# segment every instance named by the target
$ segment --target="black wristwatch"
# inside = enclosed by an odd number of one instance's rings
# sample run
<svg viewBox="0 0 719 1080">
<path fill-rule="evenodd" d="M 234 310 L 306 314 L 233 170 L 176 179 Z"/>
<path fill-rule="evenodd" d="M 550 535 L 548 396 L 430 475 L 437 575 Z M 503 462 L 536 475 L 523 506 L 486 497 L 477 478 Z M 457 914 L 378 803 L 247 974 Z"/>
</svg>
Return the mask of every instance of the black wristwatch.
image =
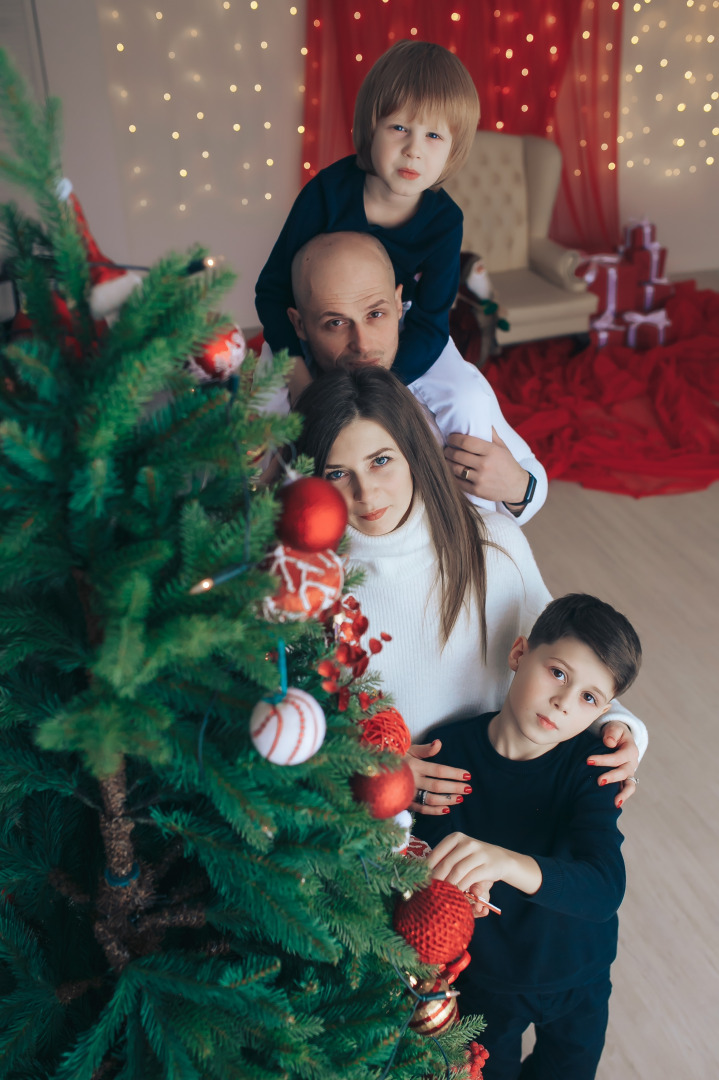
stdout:
<svg viewBox="0 0 719 1080">
<path fill-rule="evenodd" d="M 510 511 L 514 508 L 525 508 L 532 500 L 536 491 L 537 481 L 535 476 L 528 472 L 528 484 L 522 501 L 509 503 L 505 502 L 504 504 Z"/>
</svg>

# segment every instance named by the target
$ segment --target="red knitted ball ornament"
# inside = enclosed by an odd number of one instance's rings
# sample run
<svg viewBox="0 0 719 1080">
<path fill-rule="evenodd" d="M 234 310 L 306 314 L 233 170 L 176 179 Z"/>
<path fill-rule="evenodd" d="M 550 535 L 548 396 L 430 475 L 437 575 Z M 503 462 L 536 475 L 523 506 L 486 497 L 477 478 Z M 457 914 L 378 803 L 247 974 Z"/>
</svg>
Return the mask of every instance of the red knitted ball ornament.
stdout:
<svg viewBox="0 0 719 1080">
<path fill-rule="evenodd" d="M 391 771 L 385 767 L 379 768 L 371 775 L 356 774 L 350 781 L 355 800 L 366 803 L 373 817 L 382 820 L 392 817 L 408 807 L 413 798 L 415 788 L 413 774 L 408 764 L 403 760 L 397 769 Z"/>
<path fill-rule="evenodd" d="M 264 618 L 276 622 L 288 622 L 303 621 L 318 616 L 336 601 L 342 590 L 344 579 L 342 559 L 333 551 L 329 550 L 315 553 L 295 550 L 279 544 L 268 556 L 262 567 L 278 577 L 278 587 L 274 595 L 266 597 L 261 605 Z"/>
<path fill-rule="evenodd" d="M 347 523 L 347 507 L 343 498 L 332 484 L 320 477 L 302 477 L 280 488 L 279 495 L 283 508 L 277 528 L 278 535 L 284 544 L 305 551 L 317 552 L 330 548 L 335 548 L 344 533 Z"/>
<path fill-rule="evenodd" d="M 414 948 L 423 963 L 438 964 L 448 963 L 466 950 L 473 934 L 475 922 L 470 904 L 465 896 L 454 884 L 434 878 L 429 886 L 416 892 L 407 900 L 402 899 L 398 902 L 393 920 L 394 928 Z"/>
<path fill-rule="evenodd" d="M 411 736 L 406 724 L 401 715 L 396 709 L 390 707 L 375 714 L 362 723 L 362 732 L 361 741 L 376 746 L 380 749 L 392 751 L 402 757 L 407 753 L 411 744 Z"/>
</svg>

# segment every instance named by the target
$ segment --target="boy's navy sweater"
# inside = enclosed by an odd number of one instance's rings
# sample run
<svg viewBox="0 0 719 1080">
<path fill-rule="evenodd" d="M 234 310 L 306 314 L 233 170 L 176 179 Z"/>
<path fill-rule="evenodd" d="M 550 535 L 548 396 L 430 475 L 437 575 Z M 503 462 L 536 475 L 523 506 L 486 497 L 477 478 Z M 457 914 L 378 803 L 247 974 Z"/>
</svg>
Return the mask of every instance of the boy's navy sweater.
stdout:
<svg viewBox="0 0 719 1080">
<path fill-rule="evenodd" d="M 345 231 L 369 233 L 379 239 L 386 249 L 394 267 L 396 284 L 402 284 L 402 301 L 413 301 L 406 315 L 393 371 L 406 385 L 423 375 L 439 357 L 449 338 L 449 312 L 458 290 L 463 217 L 460 209 L 442 189 L 424 191 L 416 214 L 402 226 L 388 228 L 368 223 L 364 208 L 364 185 L 366 173 L 358 167 L 353 155 L 338 161 L 319 172 L 299 193 L 256 285 L 256 309 L 267 341 L 274 352 L 287 348 L 291 355 L 302 355 L 301 345 L 287 314 L 287 307 L 294 307 L 291 279 L 291 263 L 296 252 L 310 239 L 319 233 Z"/>
<path fill-rule="evenodd" d="M 617 911 L 625 889 L 625 871 L 620 849 L 623 838 L 616 823 L 620 812 L 614 806 L 617 785 L 598 786 L 599 768 L 586 765 L 588 757 L 605 750 L 595 734 L 584 732 L 530 761 L 513 761 L 499 755 L 490 742 L 487 729 L 493 713 L 437 727 L 424 740 L 441 739 L 443 748 L 433 760 L 471 772 L 472 793 L 448 815 L 416 817 L 414 833 L 434 847 L 448 834 L 457 832 L 534 857 L 542 870 L 543 884 L 531 897 L 500 881 L 492 888 L 491 899 L 503 912 L 478 919 L 469 949 L 473 960 L 460 979 L 468 989 L 514 992 L 556 992 L 580 986 L 607 971 L 616 954 L 618 926 Z"/>
</svg>

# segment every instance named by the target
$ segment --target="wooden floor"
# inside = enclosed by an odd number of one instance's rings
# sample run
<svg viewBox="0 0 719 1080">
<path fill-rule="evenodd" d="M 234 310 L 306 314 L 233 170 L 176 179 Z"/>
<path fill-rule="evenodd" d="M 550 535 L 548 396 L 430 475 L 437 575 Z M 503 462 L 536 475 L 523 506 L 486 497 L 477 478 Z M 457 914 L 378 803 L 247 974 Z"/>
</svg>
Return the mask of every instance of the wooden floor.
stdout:
<svg viewBox="0 0 719 1080">
<path fill-rule="evenodd" d="M 574 484 L 552 482 L 546 506 L 525 530 L 547 584 L 554 597 L 570 591 L 590 591 L 622 610 L 634 624 L 643 643 L 644 661 L 638 681 L 622 700 L 648 724 L 650 747 L 638 771 L 642 784 L 621 818 L 628 875 L 627 895 L 621 910 L 619 955 L 613 969 L 613 992 L 607 1043 L 597 1080 L 707 1080 L 717 1074 L 719 1059 L 719 745 L 719 483 L 704 492 L 639 500 L 586 490 Z"/>
</svg>

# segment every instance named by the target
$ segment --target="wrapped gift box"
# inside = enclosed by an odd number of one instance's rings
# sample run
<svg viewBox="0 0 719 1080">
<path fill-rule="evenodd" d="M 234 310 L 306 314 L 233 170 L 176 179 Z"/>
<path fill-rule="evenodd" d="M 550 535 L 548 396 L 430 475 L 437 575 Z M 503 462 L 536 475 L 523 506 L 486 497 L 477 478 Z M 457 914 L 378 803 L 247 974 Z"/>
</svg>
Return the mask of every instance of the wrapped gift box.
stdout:
<svg viewBox="0 0 719 1080">
<path fill-rule="evenodd" d="M 637 269 L 637 279 L 639 283 L 650 283 L 657 279 L 663 279 L 666 260 L 666 248 L 657 243 L 652 243 L 646 248 L 632 248 L 624 252 L 625 259 Z"/>
<path fill-rule="evenodd" d="M 618 346 L 626 344 L 626 335 L 627 329 L 625 325 L 613 323 L 590 329 L 590 339 L 592 344 L 599 348 L 608 345 Z"/>
<path fill-rule="evenodd" d="M 633 219 L 624 226 L 623 234 L 624 236 L 622 248 L 626 250 L 634 248 L 645 248 L 656 241 L 656 226 L 646 219 L 639 220 Z"/>
<path fill-rule="evenodd" d="M 615 314 L 632 309 L 636 304 L 637 285 L 639 280 L 637 267 L 631 263 L 623 261 L 619 255 L 612 256 L 599 256 L 591 260 L 585 276 L 589 291 L 594 292 L 599 298 L 599 311 Z"/>
<path fill-rule="evenodd" d="M 663 306 L 669 298 L 675 294 L 675 288 L 667 279 L 640 284 L 637 288 L 637 298 L 634 306 L 637 310 L 647 312 L 652 311 Z"/>
<path fill-rule="evenodd" d="M 626 332 L 626 345 L 639 350 L 643 350 L 666 344 L 671 340 L 671 323 L 664 308 L 653 312 L 625 312 L 622 317 Z"/>
</svg>

